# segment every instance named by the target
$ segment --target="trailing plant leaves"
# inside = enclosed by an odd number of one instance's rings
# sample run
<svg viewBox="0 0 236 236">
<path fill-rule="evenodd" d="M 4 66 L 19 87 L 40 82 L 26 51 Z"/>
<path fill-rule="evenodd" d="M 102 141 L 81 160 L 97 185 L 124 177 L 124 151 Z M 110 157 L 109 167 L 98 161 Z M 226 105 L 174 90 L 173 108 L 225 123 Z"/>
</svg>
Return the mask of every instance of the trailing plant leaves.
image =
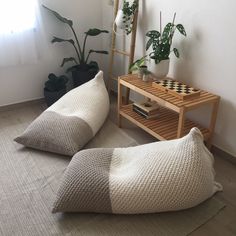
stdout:
<svg viewBox="0 0 236 236">
<path fill-rule="evenodd" d="M 95 53 L 104 54 L 108 54 L 108 51 L 100 50 L 90 50 L 89 53 Z"/>
<path fill-rule="evenodd" d="M 92 36 L 96 36 L 102 33 L 108 33 L 110 32 L 106 30 L 102 30 L 95 28 L 91 29 L 90 29 L 86 32 L 84 33 L 87 35 Z"/>
<path fill-rule="evenodd" d="M 44 5 L 42 5 L 42 6 L 53 14 L 56 18 L 62 22 L 68 24 L 71 28 L 73 25 L 73 24 L 72 20 L 66 18 L 60 15 L 60 14 L 53 10 L 49 8 Z"/>
<path fill-rule="evenodd" d="M 77 65 L 77 62 L 75 58 L 73 57 L 69 57 L 71 58 L 64 58 L 60 66 L 63 67 L 66 63 L 71 62 L 75 62 Z"/>
<path fill-rule="evenodd" d="M 73 39 L 64 39 L 56 37 L 53 37 L 52 41 L 50 42 L 53 43 L 68 42 L 74 45 L 75 44 Z"/>
<path fill-rule="evenodd" d="M 179 52 L 177 48 L 174 48 L 173 50 L 176 57 L 179 58 L 180 56 Z"/>
<path fill-rule="evenodd" d="M 181 34 L 185 36 L 187 36 L 186 32 L 183 25 L 182 24 L 178 24 L 176 27 Z"/>
</svg>

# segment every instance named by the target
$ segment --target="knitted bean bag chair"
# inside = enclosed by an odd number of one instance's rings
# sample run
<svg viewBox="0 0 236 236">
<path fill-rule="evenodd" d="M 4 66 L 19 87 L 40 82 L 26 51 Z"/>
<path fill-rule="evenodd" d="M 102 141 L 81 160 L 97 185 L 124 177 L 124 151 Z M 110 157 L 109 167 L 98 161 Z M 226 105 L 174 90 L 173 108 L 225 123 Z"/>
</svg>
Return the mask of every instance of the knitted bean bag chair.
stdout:
<svg viewBox="0 0 236 236">
<path fill-rule="evenodd" d="M 209 198 L 218 191 L 222 190 L 222 186 L 214 181 L 213 156 L 204 145 L 202 134 L 197 128 L 193 128 L 188 135 L 180 139 L 169 141 L 163 141 L 134 147 L 109 149 L 93 149 L 81 151 L 74 156 L 67 169 L 61 182 L 53 208 L 53 213 L 58 212 L 89 212 L 123 214 L 135 214 L 174 211 L 190 208 L 195 206 Z"/>
<path fill-rule="evenodd" d="M 29 147 L 45 151 L 53 152 L 65 155 L 72 156 L 80 150 L 89 140 L 93 138 L 98 131 L 102 126 L 107 117 L 109 110 L 109 98 L 103 78 L 103 73 L 101 70 L 95 77 L 95 78 L 84 84 L 70 91 L 46 110 L 25 130 L 23 134 L 16 138 L 15 141 L 28 147 Z"/>
</svg>

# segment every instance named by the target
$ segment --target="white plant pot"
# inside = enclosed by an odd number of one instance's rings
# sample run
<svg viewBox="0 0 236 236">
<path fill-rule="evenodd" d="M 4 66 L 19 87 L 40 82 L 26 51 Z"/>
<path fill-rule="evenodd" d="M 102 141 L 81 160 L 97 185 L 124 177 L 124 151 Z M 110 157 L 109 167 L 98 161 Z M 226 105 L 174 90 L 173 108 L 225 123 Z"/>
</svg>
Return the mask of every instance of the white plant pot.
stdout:
<svg viewBox="0 0 236 236">
<path fill-rule="evenodd" d="M 130 20 L 129 22 L 125 22 L 124 24 L 123 20 L 124 14 L 122 9 L 120 9 L 119 11 L 118 9 L 117 15 L 115 21 L 116 26 L 120 29 L 123 29 L 123 31 L 126 27 L 126 25 L 130 25 Z"/>
<path fill-rule="evenodd" d="M 162 79 L 160 78 L 166 77 L 169 71 L 169 65 L 170 61 L 168 58 L 167 60 L 163 60 L 159 63 L 157 64 L 156 65 L 154 60 L 151 60 L 149 64 L 149 69 L 156 77 Z"/>
</svg>

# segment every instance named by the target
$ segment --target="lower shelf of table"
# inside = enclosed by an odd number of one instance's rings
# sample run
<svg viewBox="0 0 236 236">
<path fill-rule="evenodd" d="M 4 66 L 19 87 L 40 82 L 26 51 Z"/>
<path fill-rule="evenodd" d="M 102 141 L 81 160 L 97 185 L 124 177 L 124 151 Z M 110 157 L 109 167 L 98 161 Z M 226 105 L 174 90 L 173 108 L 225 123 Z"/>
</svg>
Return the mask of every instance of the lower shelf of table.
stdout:
<svg viewBox="0 0 236 236">
<path fill-rule="evenodd" d="M 146 131 L 155 137 L 160 140 L 167 140 L 176 139 L 177 137 L 178 122 L 179 118 L 179 114 L 163 107 L 160 109 L 158 118 L 152 119 L 146 119 L 141 116 L 132 110 L 132 104 L 124 106 L 123 105 L 119 112 L 119 114 L 138 126 Z M 189 132 L 191 128 L 195 127 L 199 128 L 202 133 L 204 137 L 204 141 L 208 139 L 210 134 L 208 129 L 207 129 L 192 121 L 186 118 L 185 122 L 183 135 L 185 135 Z"/>
</svg>

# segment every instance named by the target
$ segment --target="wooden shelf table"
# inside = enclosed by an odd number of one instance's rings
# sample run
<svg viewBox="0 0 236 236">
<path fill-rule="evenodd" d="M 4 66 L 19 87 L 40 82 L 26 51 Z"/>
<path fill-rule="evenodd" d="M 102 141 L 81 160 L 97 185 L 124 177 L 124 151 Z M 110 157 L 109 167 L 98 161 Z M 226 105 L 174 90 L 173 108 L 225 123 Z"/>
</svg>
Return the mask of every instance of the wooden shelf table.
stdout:
<svg viewBox="0 0 236 236">
<path fill-rule="evenodd" d="M 159 140 L 168 140 L 180 138 L 188 133 L 191 128 L 195 127 L 199 128 L 203 135 L 207 146 L 209 149 L 211 147 L 211 143 L 216 121 L 220 97 L 206 91 L 201 91 L 200 97 L 184 101 L 170 94 L 168 94 L 152 86 L 152 82 L 144 82 L 137 77 L 137 75 L 126 75 L 118 78 L 118 124 L 121 128 L 121 118 L 124 117 Z M 132 104 L 123 104 L 122 93 L 122 87 L 125 87 L 138 93 L 156 102 L 161 106 L 158 118 L 154 119 L 146 119 L 141 116 L 132 110 Z M 204 127 L 190 120 L 185 117 L 187 112 L 198 108 L 207 104 L 211 104 L 212 106 L 211 119 L 208 127 Z M 126 97 L 125 101 L 129 101 L 129 97 Z"/>
</svg>

